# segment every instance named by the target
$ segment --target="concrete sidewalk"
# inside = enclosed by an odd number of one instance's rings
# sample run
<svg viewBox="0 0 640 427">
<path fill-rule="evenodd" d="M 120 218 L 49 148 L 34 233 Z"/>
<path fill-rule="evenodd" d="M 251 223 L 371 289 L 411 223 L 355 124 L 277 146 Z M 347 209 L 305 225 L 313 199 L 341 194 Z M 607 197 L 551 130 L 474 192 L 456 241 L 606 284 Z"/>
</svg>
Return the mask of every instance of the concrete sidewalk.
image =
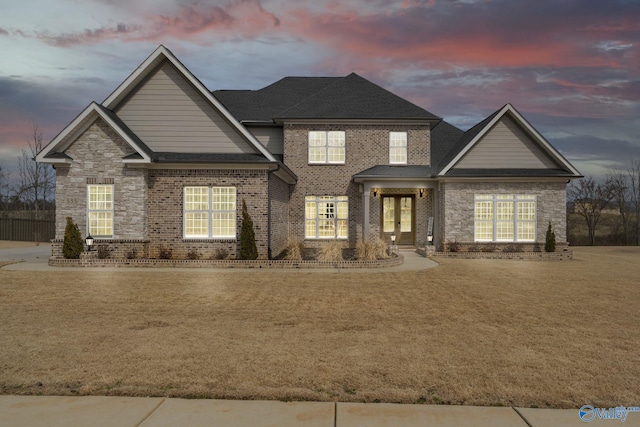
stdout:
<svg viewBox="0 0 640 427">
<path fill-rule="evenodd" d="M 20 427 L 31 426 L 67 427 L 78 426 L 167 427 L 171 426 L 192 427 L 208 426 L 245 427 L 289 426 L 296 427 L 395 427 L 433 426 L 452 427 L 468 426 L 479 427 L 503 427 L 582 426 L 586 424 L 579 417 L 577 409 L 558 410 L 548 409 L 430 405 L 370 404 L 351 403 L 210 400 L 193 400 L 161 398 L 102 397 L 98 396 L 76 397 L 0 396 L 0 427 Z M 623 426 L 640 426 L 640 413 L 631 413 Z M 589 426 L 612 426 L 621 421 L 595 419 Z"/>
</svg>

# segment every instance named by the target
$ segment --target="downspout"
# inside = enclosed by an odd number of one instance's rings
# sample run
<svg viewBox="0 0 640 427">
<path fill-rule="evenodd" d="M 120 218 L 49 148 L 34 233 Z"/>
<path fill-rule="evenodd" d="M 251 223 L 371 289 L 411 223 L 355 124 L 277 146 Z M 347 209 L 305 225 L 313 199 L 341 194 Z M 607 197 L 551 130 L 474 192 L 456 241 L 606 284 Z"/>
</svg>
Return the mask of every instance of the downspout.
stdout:
<svg viewBox="0 0 640 427">
<path fill-rule="evenodd" d="M 269 172 L 268 179 L 268 186 L 267 184 L 268 192 L 268 201 L 267 212 L 268 220 L 267 229 L 268 259 L 272 259 L 271 225 L 271 219 L 272 187 L 271 180 L 272 174 L 276 172 L 281 168 L 278 164 L 276 169 Z"/>
</svg>

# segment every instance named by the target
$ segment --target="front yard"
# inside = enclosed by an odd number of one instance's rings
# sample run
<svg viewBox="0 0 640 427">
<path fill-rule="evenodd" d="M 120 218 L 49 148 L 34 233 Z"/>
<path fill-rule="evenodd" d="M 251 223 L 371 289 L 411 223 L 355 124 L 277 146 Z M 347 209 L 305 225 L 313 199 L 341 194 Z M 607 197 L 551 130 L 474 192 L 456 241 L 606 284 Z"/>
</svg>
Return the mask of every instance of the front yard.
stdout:
<svg viewBox="0 0 640 427">
<path fill-rule="evenodd" d="M 635 406 L 640 399 L 640 248 L 574 248 L 574 261 L 548 262 L 437 259 L 441 266 L 421 272 L 325 273 L 302 271 L 164 270 L 160 272 L 134 269 L 31 272 L 0 270 L 0 394 L 74 394 L 203 397 L 254 399 L 408 402 L 575 408 L 587 403 L 596 407 Z"/>
</svg>

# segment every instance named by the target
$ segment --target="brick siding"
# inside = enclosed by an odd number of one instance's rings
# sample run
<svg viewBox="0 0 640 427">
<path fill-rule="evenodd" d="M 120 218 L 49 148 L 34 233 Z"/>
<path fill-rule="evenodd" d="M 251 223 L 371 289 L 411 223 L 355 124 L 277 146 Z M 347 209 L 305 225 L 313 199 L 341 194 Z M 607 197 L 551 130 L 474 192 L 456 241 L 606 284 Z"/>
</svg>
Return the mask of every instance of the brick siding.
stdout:
<svg viewBox="0 0 640 427">
<path fill-rule="evenodd" d="M 288 124 L 284 125 L 284 162 L 298 177 L 298 182 L 292 192 L 289 206 L 290 235 L 299 240 L 304 239 L 305 215 L 305 196 L 314 195 L 349 196 L 349 209 L 348 246 L 354 247 L 362 237 L 363 205 L 359 185 L 351 180 L 353 175 L 376 165 L 389 165 L 389 131 L 406 131 L 408 136 L 408 165 L 428 165 L 430 161 L 430 133 L 428 125 L 419 126 L 397 125 L 358 125 L 352 124 L 338 125 L 318 124 Z M 308 165 L 308 133 L 313 130 L 320 131 L 345 131 L 345 165 Z M 372 229 L 376 226 L 379 234 L 379 213 L 375 213 L 379 208 L 374 201 L 370 208 L 370 224 Z M 309 247 L 320 247 L 326 240 L 308 239 L 303 242 Z"/>
<path fill-rule="evenodd" d="M 252 219 L 259 258 L 264 259 L 268 258 L 268 172 L 264 170 L 245 170 L 237 169 L 220 170 L 198 169 L 151 169 L 149 173 L 149 183 L 147 203 L 148 240 L 150 241 L 149 256 L 157 259 L 161 245 L 173 249 L 173 258 L 186 258 L 189 250 L 197 250 L 203 258 L 215 257 L 216 250 L 221 249 L 228 251 L 230 257 L 236 257 L 239 250 L 240 237 L 242 201 L 245 200 L 248 212 Z M 231 186 L 236 188 L 237 204 L 236 239 L 183 239 L 183 189 L 187 186 Z"/>
</svg>

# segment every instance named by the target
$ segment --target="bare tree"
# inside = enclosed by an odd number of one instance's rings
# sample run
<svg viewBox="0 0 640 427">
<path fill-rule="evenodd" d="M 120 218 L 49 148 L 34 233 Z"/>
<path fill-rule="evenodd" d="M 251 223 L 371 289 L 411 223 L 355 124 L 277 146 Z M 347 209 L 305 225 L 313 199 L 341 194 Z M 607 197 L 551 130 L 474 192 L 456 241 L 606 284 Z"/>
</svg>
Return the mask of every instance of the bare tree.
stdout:
<svg viewBox="0 0 640 427">
<path fill-rule="evenodd" d="M 589 237 L 591 245 L 595 245 L 595 231 L 600 220 L 602 211 L 609 203 L 613 196 L 608 183 L 602 184 L 596 182 L 590 177 L 588 178 L 583 178 L 571 184 L 568 189 L 568 195 L 573 201 L 576 213 L 580 214 L 586 221 Z"/>
<path fill-rule="evenodd" d="M 9 186 L 7 180 L 8 178 L 6 173 L 4 170 L 2 165 L 0 165 L 0 211 L 2 216 L 6 218 L 8 214 L 9 206 L 10 205 Z"/>
<path fill-rule="evenodd" d="M 28 142 L 27 148 L 23 149 L 18 165 L 21 183 L 18 193 L 21 199 L 25 200 L 29 205 L 32 205 L 35 212 L 35 218 L 39 219 L 41 215 L 40 211 L 44 204 L 54 191 L 55 179 L 55 173 L 51 165 L 36 162 L 35 157 L 43 149 L 43 135 L 36 124 L 32 122 L 32 133 Z"/>
<path fill-rule="evenodd" d="M 623 229 L 624 237 L 624 243 L 628 245 L 630 234 L 630 214 L 629 207 L 630 191 L 628 183 L 628 175 L 623 171 L 615 171 L 607 174 L 607 184 L 611 190 L 612 200 L 620 214 L 620 221 Z"/>
<path fill-rule="evenodd" d="M 627 170 L 627 175 L 629 179 L 628 183 L 630 199 L 635 215 L 635 241 L 637 245 L 640 245 L 640 159 L 635 159 L 630 162 L 630 165 Z"/>
</svg>

